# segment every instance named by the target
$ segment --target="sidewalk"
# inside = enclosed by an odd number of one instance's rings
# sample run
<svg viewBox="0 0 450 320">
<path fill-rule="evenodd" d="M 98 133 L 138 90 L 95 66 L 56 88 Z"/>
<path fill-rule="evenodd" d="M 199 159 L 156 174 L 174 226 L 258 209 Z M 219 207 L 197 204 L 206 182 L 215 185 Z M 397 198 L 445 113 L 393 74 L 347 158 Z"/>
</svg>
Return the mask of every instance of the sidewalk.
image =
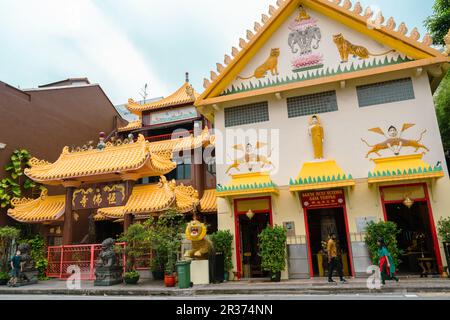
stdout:
<svg viewBox="0 0 450 320">
<path fill-rule="evenodd" d="M 57 280 L 42 281 L 37 284 L 18 288 L 11 288 L 4 286 L 0 286 L 0 300 L 2 294 L 64 295 L 127 296 L 181 296 L 225 295 L 298 294 L 322 294 L 326 295 L 335 294 L 402 293 L 423 293 L 450 292 L 450 278 L 401 278 L 399 283 L 393 282 L 387 282 L 386 286 L 379 290 L 371 290 L 367 288 L 365 278 L 348 279 L 347 284 L 329 284 L 323 279 L 289 280 L 278 283 L 249 281 L 232 281 L 219 284 L 201 285 L 188 289 L 166 288 L 163 282 L 147 280 L 141 281 L 136 285 L 128 285 L 122 284 L 109 287 L 94 287 L 92 281 L 81 283 L 81 289 L 68 290 L 65 281 Z"/>
</svg>

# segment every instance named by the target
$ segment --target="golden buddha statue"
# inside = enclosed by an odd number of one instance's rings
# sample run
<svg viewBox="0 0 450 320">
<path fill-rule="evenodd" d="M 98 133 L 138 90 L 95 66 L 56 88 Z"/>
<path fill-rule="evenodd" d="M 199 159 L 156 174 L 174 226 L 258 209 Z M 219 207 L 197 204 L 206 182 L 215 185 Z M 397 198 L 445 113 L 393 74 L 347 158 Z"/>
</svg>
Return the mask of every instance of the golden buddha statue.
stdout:
<svg viewBox="0 0 450 320">
<path fill-rule="evenodd" d="M 313 115 L 310 119 L 309 122 L 310 126 L 309 127 L 309 135 L 311 135 L 314 152 L 314 158 L 317 159 L 323 159 L 324 157 L 323 151 L 324 133 L 322 125 L 321 127 L 320 119 L 317 115 Z"/>
<path fill-rule="evenodd" d="M 309 20 L 311 18 L 302 5 L 301 7 L 300 5 L 299 9 L 299 13 L 296 19 L 294 19 L 298 22 L 305 20 Z"/>
</svg>

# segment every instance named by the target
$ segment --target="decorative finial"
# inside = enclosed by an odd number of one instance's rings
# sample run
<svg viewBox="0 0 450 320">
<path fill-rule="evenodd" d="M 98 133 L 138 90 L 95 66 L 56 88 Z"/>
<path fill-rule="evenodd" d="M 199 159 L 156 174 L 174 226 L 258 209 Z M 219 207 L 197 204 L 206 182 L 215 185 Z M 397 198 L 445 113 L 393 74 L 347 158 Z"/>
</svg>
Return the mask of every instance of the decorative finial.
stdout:
<svg viewBox="0 0 450 320">
<path fill-rule="evenodd" d="M 100 132 L 99 135 L 99 143 L 97 144 L 97 148 L 98 150 L 102 150 L 105 149 L 106 145 L 104 141 L 105 139 L 105 132 Z"/>
<path fill-rule="evenodd" d="M 189 83 L 189 72 L 186 72 L 185 74 L 186 78 L 186 82 Z"/>
</svg>

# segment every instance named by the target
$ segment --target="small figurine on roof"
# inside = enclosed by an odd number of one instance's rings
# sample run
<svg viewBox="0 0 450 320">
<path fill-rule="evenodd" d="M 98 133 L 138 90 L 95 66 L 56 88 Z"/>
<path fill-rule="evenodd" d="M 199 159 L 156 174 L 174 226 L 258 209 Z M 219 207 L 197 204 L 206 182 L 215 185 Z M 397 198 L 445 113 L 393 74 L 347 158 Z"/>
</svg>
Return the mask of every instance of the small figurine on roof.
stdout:
<svg viewBox="0 0 450 320">
<path fill-rule="evenodd" d="M 100 132 L 99 135 L 99 143 L 97 145 L 97 149 L 100 150 L 104 150 L 106 146 L 106 144 L 104 140 L 105 140 L 105 134 L 104 132 Z"/>
</svg>

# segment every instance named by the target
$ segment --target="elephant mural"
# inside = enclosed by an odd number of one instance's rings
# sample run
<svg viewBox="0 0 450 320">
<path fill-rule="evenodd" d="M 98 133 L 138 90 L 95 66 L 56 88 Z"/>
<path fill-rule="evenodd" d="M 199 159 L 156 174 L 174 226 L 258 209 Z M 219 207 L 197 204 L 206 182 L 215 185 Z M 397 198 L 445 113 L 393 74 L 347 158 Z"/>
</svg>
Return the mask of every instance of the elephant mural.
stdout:
<svg viewBox="0 0 450 320">
<path fill-rule="evenodd" d="M 321 38 L 322 38 L 320 28 L 316 26 L 310 27 L 304 30 L 296 30 L 290 33 L 288 39 L 288 44 L 294 54 L 298 52 L 297 45 L 300 49 L 300 55 L 309 54 L 312 52 L 312 48 L 314 49 L 318 49 Z M 314 45 L 312 45 L 314 39 L 316 42 Z"/>
</svg>

